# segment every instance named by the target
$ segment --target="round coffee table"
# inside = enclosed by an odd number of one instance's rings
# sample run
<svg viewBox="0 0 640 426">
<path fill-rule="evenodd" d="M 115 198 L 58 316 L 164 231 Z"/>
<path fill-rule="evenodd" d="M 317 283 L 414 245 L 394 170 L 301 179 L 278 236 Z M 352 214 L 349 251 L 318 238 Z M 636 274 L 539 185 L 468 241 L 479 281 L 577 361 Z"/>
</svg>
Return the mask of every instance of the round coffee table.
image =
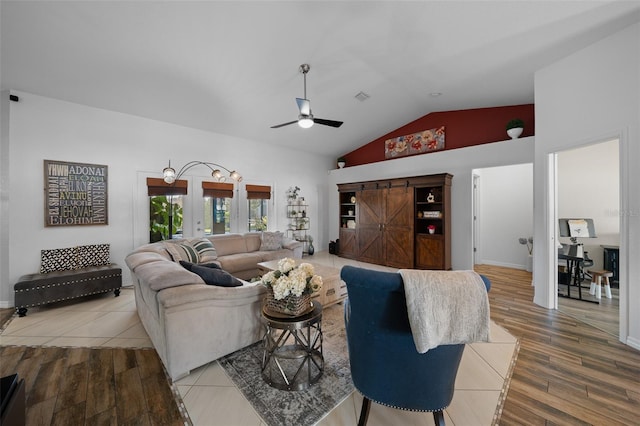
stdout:
<svg viewBox="0 0 640 426">
<path fill-rule="evenodd" d="M 269 314 L 263 310 L 261 318 L 266 327 L 266 332 L 263 339 L 264 347 L 262 366 L 262 376 L 266 383 L 278 389 L 292 391 L 303 390 L 308 388 L 319 380 L 324 370 L 324 361 L 322 349 L 323 336 L 321 327 L 322 313 L 322 306 L 318 301 L 313 301 L 313 310 L 301 316 L 285 318 Z"/>
</svg>

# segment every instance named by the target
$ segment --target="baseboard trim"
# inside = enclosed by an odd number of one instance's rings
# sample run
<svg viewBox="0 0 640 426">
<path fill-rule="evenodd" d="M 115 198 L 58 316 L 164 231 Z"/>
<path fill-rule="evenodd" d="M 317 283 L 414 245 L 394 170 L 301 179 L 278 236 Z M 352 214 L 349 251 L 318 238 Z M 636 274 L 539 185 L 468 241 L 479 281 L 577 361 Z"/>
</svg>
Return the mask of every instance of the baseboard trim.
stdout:
<svg viewBox="0 0 640 426">
<path fill-rule="evenodd" d="M 526 270 L 526 265 L 515 264 L 502 262 L 483 259 L 481 263 L 482 264 L 496 266 L 504 267 L 508 268 Z"/>
<path fill-rule="evenodd" d="M 640 350 L 640 340 L 634 338 L 628 337 L 627 336 L 626 343 L 627 345 L 637 350 Z"/>
</svg>

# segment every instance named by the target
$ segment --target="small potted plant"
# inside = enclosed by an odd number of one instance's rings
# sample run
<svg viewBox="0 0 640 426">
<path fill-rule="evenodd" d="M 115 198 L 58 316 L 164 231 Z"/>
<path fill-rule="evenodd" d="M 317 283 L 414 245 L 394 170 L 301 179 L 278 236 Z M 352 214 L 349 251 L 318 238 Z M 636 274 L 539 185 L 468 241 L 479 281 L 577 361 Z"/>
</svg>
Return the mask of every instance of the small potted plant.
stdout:
<svg viewBox="0 0 640 426">
<path fill-rule="evenodd" d="M 290 187 L 287 191 L 287 197 L 290 202 L 294 201 L 298 198 L 298 194 L 300 190 L 301 189 L 297 186 L 293 187 Z"/>
<path fill-rule="evenodd" d="M 431 224 L 427 226 L 427 231 L 428 229 L 429 234 L 434 234 L 436 230 L 436 226 Z"/>
<path fill-rule="evenodd" d="M 522 134 L 524 126 L 524 123 L 522 119 L 517 118 L 509 121 L 506 125 L 506 129 L 507 133 L 512 139 L 516 139 L 517 138 Z"/>
<path fill-rule="evenodd" d="M 346 164 L 346 159 L 343 157 L 339 157 L 337 160 L 337 164 L 340 169 L 342 169 Z"/>
</svg>

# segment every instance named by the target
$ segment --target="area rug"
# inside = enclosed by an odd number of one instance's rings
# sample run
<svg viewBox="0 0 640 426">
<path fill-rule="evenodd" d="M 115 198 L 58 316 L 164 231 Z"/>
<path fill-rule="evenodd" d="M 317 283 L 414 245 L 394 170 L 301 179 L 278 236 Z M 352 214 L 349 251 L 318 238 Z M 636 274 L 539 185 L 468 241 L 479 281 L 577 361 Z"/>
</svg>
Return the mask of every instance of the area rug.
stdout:
<svg viewBox="0 0 640 426">
<path fill-rule="evenodd" d="M 263 353 L 263 344 L 260 342 L 233 353 L 218 361 L 230 378 L 251 404 L 262 419 L 269 426 L 286 426 L 293 425 L 306 426 L 315 424 L 351 395 L 354 390 L 350 372 L 346 340 L 340 306 L 335 309 L 324 310 L 322 323 L 323 339 L 324 371 L 321 378 L 307 390 L 299 391 L 285 391 L 276 389 L 268 385 L 261 377 L 261 364 Z"/>
</svg>

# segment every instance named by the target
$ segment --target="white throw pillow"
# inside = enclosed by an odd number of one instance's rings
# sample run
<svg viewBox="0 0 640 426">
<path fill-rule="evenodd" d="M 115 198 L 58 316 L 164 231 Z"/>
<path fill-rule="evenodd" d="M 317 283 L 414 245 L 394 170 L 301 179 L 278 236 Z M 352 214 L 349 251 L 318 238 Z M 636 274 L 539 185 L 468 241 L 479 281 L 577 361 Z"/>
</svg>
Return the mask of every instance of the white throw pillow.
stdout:
<svg viewBox="0 0 640 426">
<path fill-rule="evenodd" d="M 260 251 L 271 251 L 280 250 L 282 247 L 283 233 L 278 231 L 279 232 L 266 232 L 266 231 L 262 233 Z"/>
</svg>

